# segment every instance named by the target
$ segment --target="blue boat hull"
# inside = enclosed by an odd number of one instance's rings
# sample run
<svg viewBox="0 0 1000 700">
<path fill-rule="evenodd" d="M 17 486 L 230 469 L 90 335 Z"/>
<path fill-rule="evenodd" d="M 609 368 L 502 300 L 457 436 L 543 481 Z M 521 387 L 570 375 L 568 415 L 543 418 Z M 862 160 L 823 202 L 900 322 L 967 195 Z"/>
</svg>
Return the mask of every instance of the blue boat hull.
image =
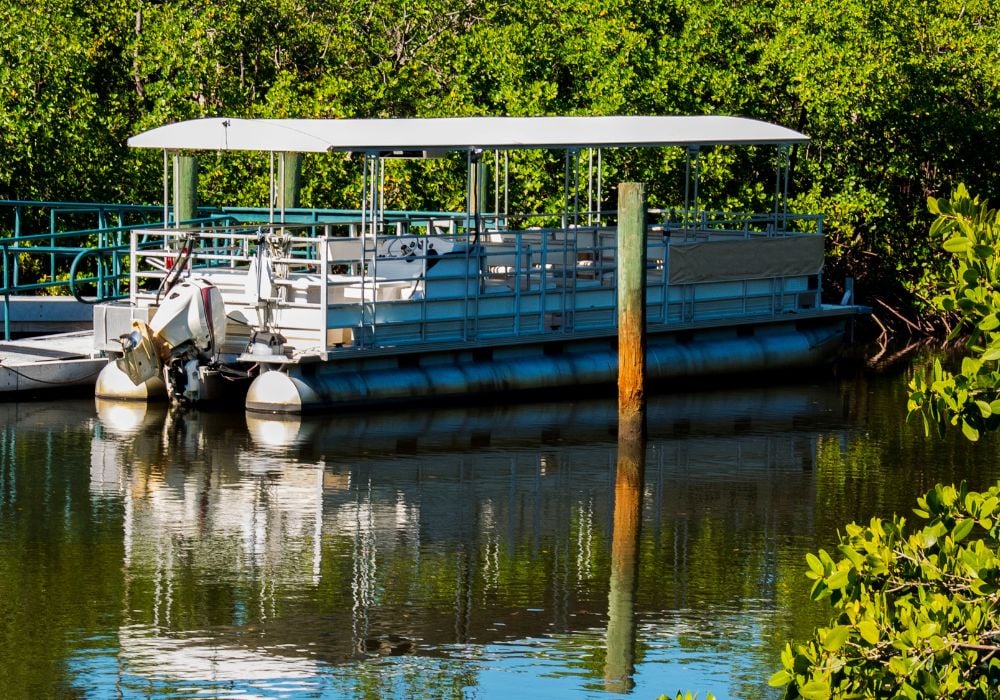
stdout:
<svg viewBox="0 0 1000 700">
<path fill-rule="evenodd" d="M 618 371 L 617 339 L 604 337 L 558 343 L 548 342 L 514 348 L 443 353 L 412 354 L 398 357 L 394 366 L 388 366 L 384 357 L 368 366 L 333 362 L 299 365 L 263 373 L 251 385 L 246 400 L 247 410 L 275 413 L 298 413 L 339 408 L 393 404 L 531 392 L 561 392 L 616 383 Z M 849 317 L 839 315 L 796 321 L 650 333 L 647 343 L 648 379 L 655 381 L 814 368 L 828 363 L 842 346 Z"/>
</svg>

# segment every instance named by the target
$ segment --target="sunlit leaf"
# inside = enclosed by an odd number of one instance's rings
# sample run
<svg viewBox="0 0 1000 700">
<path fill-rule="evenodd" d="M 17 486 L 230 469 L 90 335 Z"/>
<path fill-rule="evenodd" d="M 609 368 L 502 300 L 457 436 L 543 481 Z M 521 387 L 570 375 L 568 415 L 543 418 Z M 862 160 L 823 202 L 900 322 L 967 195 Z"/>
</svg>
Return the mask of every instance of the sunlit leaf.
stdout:
<svg viewBox="0 0 1000 700">
<path fill-rule="evenodd" d="M 792 679 L 790 675 L 784 670 L 780 670 L 772 675 L 769 679 L 768 684 L 772 687 L 782 687 L 787 685 Z"/>
<path fill-rule="evenodd" d="M 879 640 L 879 632 L 877 624 L 871 620 L 862 620 L 858 625 L 858 631 L 862 638 L 871 645 L 876 645 Z"/>
<path fill-rule="evenodd" d="M 966 420 L 962 419 L 961 424 L 962 431 L 966 438 L 973 442 L 978 441 L 980 434 L 979 430 L 973 426 Z"/>
<path fill-rule="evenodd" d="M 851 628 L 845 625 L 840 625 L 830 629 L 824 637 L 822 643 L 825 650 L 833 652 L 837 651 L 845 644 L 849 637 Z"/>
<path fill-rule="evenodd" d="M 849 582 L 849 569 L 840 569 L 832 574 L 831 576 L 826 579 L 826 583 L 829 588 L 835 590 L 843 589 Z"/>
<path fill-rule="evenodd" d="M 965 539 L 972 531 L 976 522 L 969 517 L 958 522 L 952 530 L 952 538 L 956 543 Z"/>
<path fill-rule="evenodd" d="M 959 236 L 956 236 L 945 241 L 943 247 L 946 251 L 954 253 L 964 253 L 970 248 L 970 242 L 968 238 Z"/>
<path fill-rule="evenodd" d="M 799 693 L 804 700 L 826 700 L 831 697 L 831 693 L 829 685 L 826 681 L 814 680 L 797 689 Z"/>
</svg>

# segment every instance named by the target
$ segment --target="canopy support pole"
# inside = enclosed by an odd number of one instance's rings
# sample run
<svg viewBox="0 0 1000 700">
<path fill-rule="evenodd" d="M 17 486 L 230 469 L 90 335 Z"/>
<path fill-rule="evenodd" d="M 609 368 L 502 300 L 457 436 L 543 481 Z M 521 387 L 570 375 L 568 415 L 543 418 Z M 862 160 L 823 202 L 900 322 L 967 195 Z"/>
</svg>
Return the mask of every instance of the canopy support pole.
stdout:
<svg viewBox="0 0 1000 700">
<path fill-rule="evenodd" d="M 573 224 L 578 227 L 580 223 L 580 161 L 578 149 L 572 149 L 570 152 L 573 158 Z"/>
<path fill-rule="evenodd" d="M 597 209 L 597 225 L 602 226 L 602 180 L 603 176 L 602 167 L 602 148 L 597 148 L 597 195 L 596 199 Z"/>
<path fill-rule="evenodd" d="M 167 149 L 163 149 L 163 229 L 169 228 L 169 176 L 169 153 Z"/>
<path fill-rule="evenodd" d="M 587 205 L 587 223 L 590 227 L 593 223 L 593 192 L 594 160 L 594 150 L 592 147 L 588 147 L 588 182 Z"/>
<path fill-rule="evenodd" d="M 775 225 L 777 229 L 780 216 L 780 230 L 783 231 L 787 229 L 789 170 L 790 172 L 790 152 L 787 145 L 782 144 L 778 146 L 776 176 L 775 201 Z"/>
<path fill-rule="evenodd" d="M 500 207 L 499 203 L 500 195 L 500 183 L 499 150 L 494 149 L 493 154 L 494 194 L 494 220 L 492 230 L 499 231 L 500 211 Z"/>
<path fill-rule="evenodd" d="M 565 229 L 568 228 L 569 210 L 570 171 L 570 149 L 564 150 L 564 182 L 563 205 L 563 209 L 561 217 L 561 228 Z"/>
<path fill-rule="evenodd" d="M 173 156 L 173 183 L 174 187 L 173 198 L 174 224 L 175 228 L 179 228 L 184 221 L 196 218 L 198 202 L 197 197 L 198 167 L 198 160 L 196 156 L 182 154 L 176 151 Z"/>
<path fill-rule="evenodd" d="M 684 207 L 685 227 L 693 223 L 696 227 L 699 217 L 698 203 L 700 176 L 700 146 L 694 145 L 687 148 L 686 157 L 685 198 Z"/>
<path fill-rule="evenodd" d="M 509 151 L 504 150 L 504 227 L 509 229 Z"/>
<path fill-rule="evenodd" d="M 275 194 L 274 152 L 270 150 L 269 181 L 269 224 L 274 224 Z"/>
</svg>

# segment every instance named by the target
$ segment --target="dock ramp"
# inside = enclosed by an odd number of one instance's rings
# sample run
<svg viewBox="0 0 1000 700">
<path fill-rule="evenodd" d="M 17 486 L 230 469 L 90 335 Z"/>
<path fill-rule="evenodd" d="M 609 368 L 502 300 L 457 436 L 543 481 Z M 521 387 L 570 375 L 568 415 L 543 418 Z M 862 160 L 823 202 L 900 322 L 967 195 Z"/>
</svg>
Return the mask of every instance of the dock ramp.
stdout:
<svg viewBox="0 0 1000 700">
<path fill-rule="evenodd" d="M 93 386 L 100 372 L 107 363 L 107 358 L 99 356 L 94 350 L 92 330 L 9 341 L 0 343 L 0 397 L 11 396 L 15 392 L 27 392 Z"/>
</svg>

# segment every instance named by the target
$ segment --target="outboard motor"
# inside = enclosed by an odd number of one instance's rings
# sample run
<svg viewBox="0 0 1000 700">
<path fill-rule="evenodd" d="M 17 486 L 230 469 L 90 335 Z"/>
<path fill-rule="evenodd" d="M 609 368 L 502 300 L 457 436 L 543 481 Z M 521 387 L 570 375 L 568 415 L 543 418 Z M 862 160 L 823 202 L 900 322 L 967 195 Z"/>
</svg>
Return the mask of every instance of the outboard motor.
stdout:
<svg viewBox="0 0 1000 700">
<path fill-rule="evenodd" d="M 225 337 L 226 318 L 222 295 L 216 287 L 205 279 L 193 278 L 173 287 L 163 300 L 148 325 L 141 321 L 132 321 L 133 331 L 119 337 L 124 355 L 115 362 L 136 386 L 161 373 L 171 400 L 183 404 L 195 403 L 203 396 L 203 367 L 213 364 Z"/>
</svg>

